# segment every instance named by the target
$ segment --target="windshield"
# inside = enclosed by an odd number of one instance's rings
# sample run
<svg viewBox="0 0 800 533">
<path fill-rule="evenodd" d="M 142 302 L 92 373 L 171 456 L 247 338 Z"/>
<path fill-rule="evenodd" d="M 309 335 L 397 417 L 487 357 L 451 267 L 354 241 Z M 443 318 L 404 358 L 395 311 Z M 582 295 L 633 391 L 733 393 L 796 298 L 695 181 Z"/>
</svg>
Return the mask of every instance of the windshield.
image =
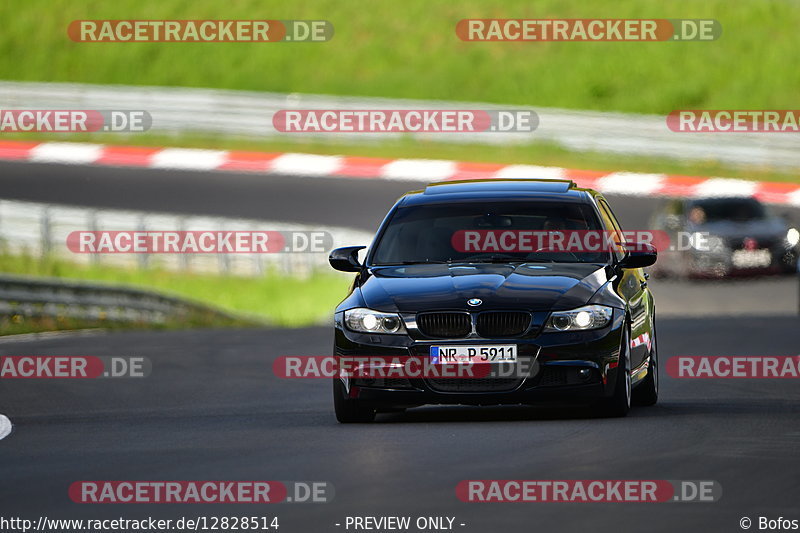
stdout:
<svg viewBox="0 0 800 533">
<path fill-rule="evenodd" d="M 396 210 L 375 246 L 371 261 L 374 266 L 420 263 L 483 262 L 606 262 L 610 256 L 605 250 L 589 252 L 555 251 L 546 245 L 537 247 L 536 234 L 573 233 L 603 229 L 590 205 L 546 202 L 505 200 L 501 202 L 478 201 L 474 202 L 401 207 Z"/>
<path fill-rule="evenodd" d="M 705 222 L 710 222 L 727 220 L 740 222 L 744 222 L 754 220 L 758 220 L 766 218 L 766 213 L 762 204 L 756 200 L 751 198 L 744 198 L 740 199 L 722 199 L 704 200 L 693 203 L 689 210 L 689 219 L 696 224 L 701 224 Z"/>
</svg>

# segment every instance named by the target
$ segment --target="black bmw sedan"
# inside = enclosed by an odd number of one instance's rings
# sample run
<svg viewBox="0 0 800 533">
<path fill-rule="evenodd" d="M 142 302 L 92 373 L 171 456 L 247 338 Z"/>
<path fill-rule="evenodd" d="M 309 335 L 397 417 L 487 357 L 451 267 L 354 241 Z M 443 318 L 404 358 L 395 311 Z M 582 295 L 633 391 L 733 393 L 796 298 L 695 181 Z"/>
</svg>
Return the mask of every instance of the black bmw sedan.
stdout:
<svg viewBox="0 0 800 533">
<path fill-rule="evenodd" d="M 560 180 L 445 181 L 402 196 L 388 212 L 362 262 L 358 255 L 363 246 L 334 249 L 329 263 L 337 270 L 356 273 L 350 292 L 335 310 L 335 357 L 377 356 L 387 358 L 420 358 L 431 367 L 468 365 L 493 371 L 476 377 L 452 377 L 440 373 L 386 377 L 343 373 L 332 381 L 336 419 L 344 423 L 373 421 L 376 414 L 428 404 L 463 404 L 474 405 L 529 404 L 548 399 L 580 399 L 596 402 L 609 416 L 625 416 L 633 403 L 655 405 L 659 393 L 654 303 L 643 268 L 656 262 L 656 249 L 646 243 L 627 241 L 607 201 L 596 191 L 577 188 L 573 182 Z M 613 246 L 597 245 L 599 236 L 614 235 Z M 576 237 L 571 247 L 562 247 L 564 234 Z"/>
</svg>

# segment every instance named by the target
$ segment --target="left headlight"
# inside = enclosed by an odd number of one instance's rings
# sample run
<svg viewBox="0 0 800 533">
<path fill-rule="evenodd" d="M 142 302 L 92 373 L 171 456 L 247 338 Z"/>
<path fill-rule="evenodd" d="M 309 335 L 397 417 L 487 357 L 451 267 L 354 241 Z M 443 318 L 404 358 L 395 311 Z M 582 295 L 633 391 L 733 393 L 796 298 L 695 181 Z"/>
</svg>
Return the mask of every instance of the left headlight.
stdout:
<svg viewBox="0 0 800 533">
<path fill-rule="evenodd" d="M 397 314 L 380 312 L 365 308 L 357 308 L 344 311 L 345 324 L 351 331 L 366 333 L 395 334 L 405 334 L 406 330 L 401 317 Z"/>
<path fill-rule="evenodd" d="M 564 331 L 587 330 L 596 329 L 604 327 L 610 323 L 613 312 L 612 308 L 599 305 L 588 305 L 573 310 L 565 311 L 553 312 L 545 324 L 544 331 Z"/>
</svg>

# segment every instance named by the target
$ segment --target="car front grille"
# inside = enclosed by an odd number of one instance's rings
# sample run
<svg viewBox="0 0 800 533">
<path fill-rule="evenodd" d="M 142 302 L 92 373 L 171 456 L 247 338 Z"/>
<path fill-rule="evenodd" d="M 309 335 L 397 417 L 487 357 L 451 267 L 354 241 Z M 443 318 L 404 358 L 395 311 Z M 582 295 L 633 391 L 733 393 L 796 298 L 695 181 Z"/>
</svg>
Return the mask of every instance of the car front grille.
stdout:
<svg viewBox="0 0 800 533">
<path fill-rule="evenodd" d="M 531 321 L 531 317 L 530 313 L 524 312 L 502 312 L 487 312 L 478 314 L 476 328 L 478 333 L 481 337 L 488 338 L 511 337 L 522 335 L 529 328 Z"/>
<path fill-rule="evenodd" d="M 417 325 L 420 331 L 425 335 L 429 337 L 440 338 L 453 338 L 466 337 L 471 331 L 471 321 L 469 313 L 445 312 L 439 313 L 422 313 L 417 316 Z"/>
<path fill-rule="evenodd" d="M 429 378 L 426 380 L 431 389 L 439 392 L 460 393 L 504 392 L 509 392 L 518 388 L 523 381 L 523 378 L 513 377 L 507 378 L 487 377 L 485 378 Z"/>
<path fill-rule="evenodd" d="M 781 243 L 773 238 L 756 238 L 751 245 L 755 249 L 765 249 L 774 247 Z M 742 238 L 738 237 L 728 239 L 728 245 L 733 250 L 737 250 L 750 249 L 747 245 L 748 238 Z"/>
<path fill-rule="evenodd" d="M 522 311 L 491 311 L 477 314 L 476 321 L 477 334 L 484 338 L 493 338 L 516 337 L 525 333 L 529 328 L 531 321 L 531 313 Z M 462 338 L 468 336 L 471 331 L 471 314 L 462 312 L 430 312 L 417 315 L 417 327 L 425 336 L 435 338 Z"/>
</svg>

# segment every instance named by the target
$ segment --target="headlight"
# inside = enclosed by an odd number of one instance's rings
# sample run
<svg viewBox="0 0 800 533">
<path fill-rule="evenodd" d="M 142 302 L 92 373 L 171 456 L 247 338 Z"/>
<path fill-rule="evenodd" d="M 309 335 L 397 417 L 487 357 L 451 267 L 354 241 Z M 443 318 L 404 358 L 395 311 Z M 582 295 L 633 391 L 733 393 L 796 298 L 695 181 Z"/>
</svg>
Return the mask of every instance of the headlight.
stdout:
<svg viewBox="0 0 800 533">
<path fill-rule="evenodd" d="M 353 331 L 365 333 L 394 334 L 405 334 L 406 330 L 402 321 L 399 315 L 394 313 L 385 313 L 363 308 L 355 308 L 344 312 L 345 323 L 348 328 Z"/>
<path fill-rule="evenodd" d="M 786 236 L 786 240 L 790 247 L 796 246 L 800 240 L 800 231 L 795 228 L 790 228 L 787 232 Z"/>
<path fill-rule="evenodd" d="M 545 327 L 545 331 L 563 331 L 586 330 L 596 329 L 604 327 L 610 323 L 613 311 L 612 308 L 599 305 L 588 305 L 573 310 L 565 311 L 553 312 L 547 321 Z"/>
</svg>

